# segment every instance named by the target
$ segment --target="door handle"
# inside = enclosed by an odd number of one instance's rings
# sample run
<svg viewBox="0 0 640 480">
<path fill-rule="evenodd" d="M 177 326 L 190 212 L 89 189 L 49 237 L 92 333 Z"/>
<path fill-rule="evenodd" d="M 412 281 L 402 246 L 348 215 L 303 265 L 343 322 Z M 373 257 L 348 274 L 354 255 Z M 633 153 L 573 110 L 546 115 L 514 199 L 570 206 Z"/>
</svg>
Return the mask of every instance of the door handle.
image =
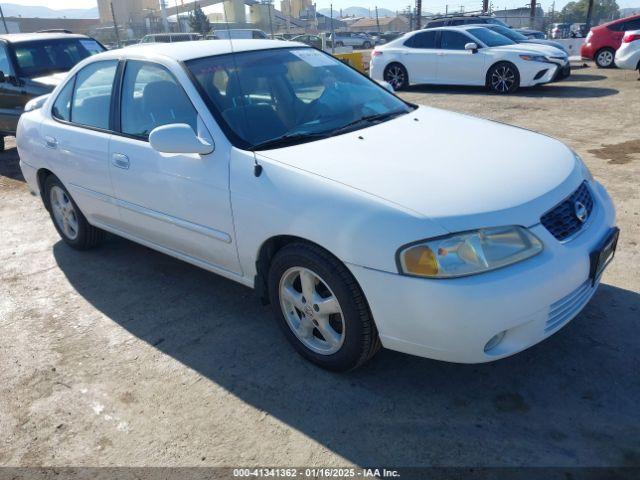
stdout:
<svg viewBox="0 0 640 480">
<path fill-rule="evenodd" d="M 117 167 L 120 168 L 125 169 L 129 169 L 130 163 L 129 157 L 124 154 L 116 153 L 112 155 L 112 164 Z"/>
<path fill-rule="evenodd" d="M 54 137 L 50 136 L 45 136 L 44 139 L 47 147 L 50 148 L 56 148 L 58 143 L 56 139 Z"/>
</svg>

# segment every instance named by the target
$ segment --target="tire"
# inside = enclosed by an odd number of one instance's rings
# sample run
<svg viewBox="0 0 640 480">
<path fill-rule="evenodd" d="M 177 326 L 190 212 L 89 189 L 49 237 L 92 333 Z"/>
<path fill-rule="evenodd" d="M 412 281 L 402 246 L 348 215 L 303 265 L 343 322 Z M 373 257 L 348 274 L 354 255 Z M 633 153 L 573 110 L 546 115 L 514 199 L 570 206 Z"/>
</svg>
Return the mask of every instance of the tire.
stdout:
<svg viewBox="0 0 640 480">
<path fill-rule="evenodd" d="M 498 62 L 490 68 L 487 74 L 487 87 L 496 94 L 509 94 L 515 92 L 519 87 L 520 78 L 518 68 L 510 62 Z"/>
<path fill-rule="evenodd" d="M 357 368 L 372 358 L 381 346 L 376 328 L 363 293 L 353 276 L 341 262 L 324 250 L 314 245 L 303 243 L 293 243 L 282 248 L 274 257 L 269 268 L 268 281 L 270 300 L 284 334 L 300 355 L 322 368 L 332 371 L 345 371 Z"/>
<path fill-rule="evenodd" d="M 615 55 L 615 51 L 610 48 L 603 48 L 598 51 L 594 57 L 594 60 L 598 68 L 611 68 L 615 66 L 615 61 L 614 63 Z"/>
<path fill-rule="evenodd" d="M 0 136 L 0 152 L 4 152 L 5 150 L 5 138 L 4 136 Z"/>
<path fill-rule="evenodd" d="M 363 45 L 363 48 L 366 49 L 370 49 L 372 46 L 370 42 L 369 41 L 365 41 Z"/>
<path fill-rule="evenodd" d="M 44 188 L 46 205 L 49 211 L 52 220 L 55 227 L 63 241 L 73 248 L 79 250 L 84 250 L 92 248 L 98 245 L 104 238 L 104 231 L 90 225 L 67 190 L 57 177 L 50 175 L 45 180 Z"/>
<path fill-rule="evenodd" d="M 405 67 L 398 63 L 390 63 L 385 69 L 383 75 L 383 79 L 389 83 L 396 90 L 401 90 L 405 88 L 409 85 L 408 73 Z"/>
<path fill-rule="evenodd" d="M 339 41 L 337 41 L 335 46 L 337 47 L 341 47 L 344 46 L 343 42 Z"/>
</svg>

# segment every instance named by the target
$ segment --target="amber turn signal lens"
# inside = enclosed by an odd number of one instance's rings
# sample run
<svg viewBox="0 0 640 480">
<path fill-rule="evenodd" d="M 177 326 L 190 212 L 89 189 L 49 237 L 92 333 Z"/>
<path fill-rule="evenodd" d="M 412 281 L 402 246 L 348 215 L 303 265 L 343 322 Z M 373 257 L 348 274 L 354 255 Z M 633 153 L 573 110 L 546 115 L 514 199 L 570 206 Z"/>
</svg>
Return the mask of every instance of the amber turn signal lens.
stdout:
<svg viewBox="0 0 640 480">
<path fill-rule="evenodd" d="M 439 269 L 436 257 L 433 251 L 425 245 L 419 245 L 405 251 L 403 255 L 403 266 L 406 273 L 417 275 L 433 276 L 437 274 Z"/>
</svg>

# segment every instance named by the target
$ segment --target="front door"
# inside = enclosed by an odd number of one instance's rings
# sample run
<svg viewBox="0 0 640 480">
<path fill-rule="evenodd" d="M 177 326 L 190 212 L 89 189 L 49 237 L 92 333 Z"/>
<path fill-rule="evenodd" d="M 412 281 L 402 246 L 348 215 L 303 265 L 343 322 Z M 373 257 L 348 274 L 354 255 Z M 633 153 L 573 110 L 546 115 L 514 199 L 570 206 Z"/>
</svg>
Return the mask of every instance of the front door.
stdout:
<svg viewBox="0 0 640 480">
<path fill-rule="evenodd" d="M 438 51 L 438 69 L 437 82 L 441 84 L 456 85 L 485 85 L 484 71 L 485 56 L 481 49 L 474 53 L 465 49 L 465 45 L 472 42 L 477 43 L 474 39 L 460 32 L 445 30 L 441 32 L 440 41 L 440 48 Z"/>
<path fill-rule="evenodd" d="M 165 154 L 155 151 L 148 142 L 149 133 L 158 126 L 177 123 L 189 124 L 199 136 L 215 143 L 184 90 L 169 70 L 159 64 L 139 61 L 128 61 L 125 68 L 122 90 L 120 135 L 112 136 L 109 151 L 111 176 L 120 211 L 123 232 L 141 240 L 214 267 L 238 274 L 239 266 L 234 239 L 229 193 L 229 157 L 220 150 L 207 155 L 187 154 Z"/>
<path fill-rule="evenodd" d="M 4 81 L 0 82 L 0 133 L 13 134 L 16 130 L 17 122 L 23 110 L 24 104 L 28 99 L 24 90 L 18 83 L 16 73 L 12 67 L 6 43 L 0 42 L 0 70 L 4 76 Z"/>
</svg>

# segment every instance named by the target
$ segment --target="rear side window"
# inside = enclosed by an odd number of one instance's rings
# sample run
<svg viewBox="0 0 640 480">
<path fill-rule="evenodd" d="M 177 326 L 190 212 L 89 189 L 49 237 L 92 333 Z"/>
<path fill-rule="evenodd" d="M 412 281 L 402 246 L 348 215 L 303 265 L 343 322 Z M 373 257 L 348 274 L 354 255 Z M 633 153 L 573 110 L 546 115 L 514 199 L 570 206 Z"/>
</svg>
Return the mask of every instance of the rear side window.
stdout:
<svg viewBox="0 0 640 480">
<path fill-rule="evenodd" d="M 414 35 L 409 39 L 405 42 L 405 46 L 412 48 L 431 49 L 436 47 L 436 31 L 426 31 Z"/>
<path fill-rule="evenodd" d="M 71 79 L 64 87 L 56 99 L 52 109 L 52 114 L 54 117 L 64 121 L 71 121 L 71 105 L 75 80 L 76 79 Z"/>
<path fill-rule="evenodd" d="M 627 21 L 626 23 L 625 30 L 636 30 L 640 29 L 640 17 L 635 19 Z"/>
<path fill-rule="evenodd" d="M 443 20 L 439 20 L 435 21 L 430 21 L 427 26 L 430 28 L 441 27 L 445 25 L 445 21 Z"/>
<path fill-rule="evenodd" d="M 9 58 L 7 52 L 6 46 L 4 44 L 0 44 L 0 71 L 4 73 L 6 77 L 12 74 Z"/>
<path fill-rule="evenodd" d="M 464 50 L 467 43 L 471 42 L 471 39 L 465 35 L 458 32 L 448 31 L 443 31 L 441 35 L 441 48 L 451 50 Z"/>
<path fill-rule="evenodd" d="M 71 110 L 71 122 L 81 125 L 108 130 L 111 97 L 117 65 L 117 60 L 92 63 L 84 68 L 76 75 L 76 79 Z"/>
<path fill-rule="evenodd" d="M 165 68 L 160 65 L 136 61 L 128 61 L 126 67 L 123 84 L 121 106 L 121 128 L 123 133 L 143 139 L 148 138 L 149 133 L 156 127 L 168 124 L 183 123 L 190 125 L 193 130 L 197 132 L 197 113 L 183 89 L 173 76 Z"/>
</svg>

